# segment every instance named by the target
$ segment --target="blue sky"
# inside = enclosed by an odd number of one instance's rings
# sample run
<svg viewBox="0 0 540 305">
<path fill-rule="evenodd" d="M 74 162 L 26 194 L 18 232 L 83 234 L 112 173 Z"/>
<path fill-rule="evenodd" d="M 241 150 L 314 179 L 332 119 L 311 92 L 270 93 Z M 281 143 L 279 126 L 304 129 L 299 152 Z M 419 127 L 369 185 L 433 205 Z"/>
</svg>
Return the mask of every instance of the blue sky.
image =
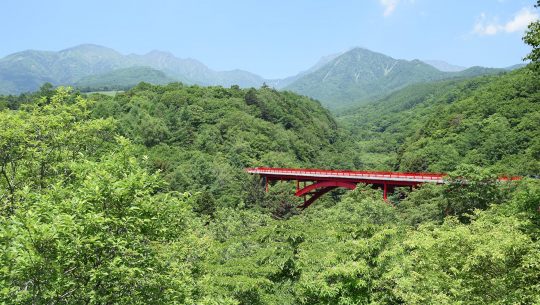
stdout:
<svg viewBox="0 0 540 305">
<path fill-rule="evenodd" d="M 168 51 L 182 58 L 189 57 L 198 59 L 214 70 L 244 69 L 269 78 L 285 77 L 306 69 L 318 61 L 320 57 L 360 46 L 398 58 L 409 59 L 437 59 L 464 66 L 478 65 L 494 67 L 503 67 L 518 63 L 530 50 L 521 41 L 526 23 L 538 17 L 539 10 L 534 8 L 532 0 L 281 0 L 266 1 L 246 0 L 155 0 L 151 1 L 97 0 L 90 1 L 58 0 L 3 0 L 0 4 L 0 57 L 22 50 L 33 49 L 56 51 L 83 43 L 92 43 L 107 46 L 125 54 L 132 53 L 143 54 L 155 49 Z"/>
</svg>

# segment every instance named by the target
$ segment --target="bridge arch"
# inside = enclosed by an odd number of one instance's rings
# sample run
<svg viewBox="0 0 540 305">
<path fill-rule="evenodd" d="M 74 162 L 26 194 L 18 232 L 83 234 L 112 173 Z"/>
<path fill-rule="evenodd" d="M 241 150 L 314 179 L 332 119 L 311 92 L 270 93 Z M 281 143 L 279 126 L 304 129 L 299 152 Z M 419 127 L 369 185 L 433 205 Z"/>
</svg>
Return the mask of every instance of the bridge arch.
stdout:
<svg viewBox="0 0 540 305">
<path fill-rule="evenodd" d="M 314 183 L 297 190 L 296 194 L 294 195 L 298 197 L 305 196 L 312 194 L 310 198 L 306 200 L 306 196 L 303 204 L 298 207 L 303 209 L 306 208 L 310 205 L 317 199 L 328 192 L 336 188 L 341 187 L 353 190 L 356 188 L 356 183 L 340 181 L 318 181 Z M 311 192 L 315 190 L 315 192 Z"/>
<path fill-rule="evenodd" d="M 305 195 L 316 189 L 323 188 L 331 187 L 335 188 L 340 187 L 347 188 L 353 191 L 356 187 L 356 183 L 349 182 L 335 181 L 319 181 L 304 187 L 304 188 L 298 190 L 295 194 L 295 196 L 300 197 Z"/>
</svg>

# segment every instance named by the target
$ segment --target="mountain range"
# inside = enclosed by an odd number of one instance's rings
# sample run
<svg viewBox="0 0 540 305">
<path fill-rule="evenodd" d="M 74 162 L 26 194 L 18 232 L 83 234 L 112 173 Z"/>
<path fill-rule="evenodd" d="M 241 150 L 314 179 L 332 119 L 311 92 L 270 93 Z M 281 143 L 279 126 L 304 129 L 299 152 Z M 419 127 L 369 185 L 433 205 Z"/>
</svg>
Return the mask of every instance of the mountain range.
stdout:
<svg viewBox="0 0 540 305">
<path fill-rule="evenodd" d="M 261 77 L 245 71 L 237 70 L 220 72 L 211 70 L 199 61 L 192 59 L 181 59 L 167 52 L 153 51 L 143 55 L 123 55 L 112 49 L 95 45 L 86 44 L 56 52 L 30 50 L 12 54 L 0 60 L 0 93 L 18 93 L 37 89 L 43 82 L 49 82 L 55 85 L 73 85 L 84 78 L 93 75 L 98 77 L 116 70 L 137 67 L 149 67 L 163 72 L 172 79 L 190 84 L 229 86 L 235 84 L 245 87 L 260 86 L 264 81 Z M 144 77 L 139 81 L 145 81 Z"/>
<path fill-rule="evenodd" d="M 412 84 L 455 78 L 472 77 L 480 75 L 493 74 L 504 72 L 504 69 L 473 67 L 457 72 L 447 72 L 441 71 L 430 65 L 419 60 L 410 61 L 397 59 L 361 48 L 355 48 L 337 57 L 316 71 L 302 77 L 286 87 L 285 89 L 315 98 L 323 102 L 328 107 L 333 109 L 347 107 L 352 105 L 365 103 L 376 100 L 392 92 Z"/>
<path fill-rule="evenodd" d="M 322 104 L 330 108 L 337 108 L 367 102 L 411 84 L 450 78 L 499 73 L 504 69 L 496 69 L 475 67 L 466 69 L 439 61 L 400 60 L 362 48 L 355 48 L 339 54 L 335 54 L 324 57 L 312 67 L 293 76 L 282 79 L 266 79 L 253 73 L 241 70 L 217 71 L 211 69 L 199 61 L 189 58 L 185 59 L 176 57 L 171 53 L 160 51 L 152 51 L 143 55 L 130 54 L 124 55 L 110 48 L 89 44 L 85 44 L 56 52 L 29 50 L 12 54 L 0 59 L 0 94 L 16 94 L 38 89 L 43 83 L 48 82 L 54 85 L 70 85 L 85 90 L 118 90 L 131 87 L 142 81 L 158 84 L 180 81 L 187 84 L 251 87 L 259 87 L 264 84 L 280 89 L 289 90 L 320 100 Z"/>
</svg>

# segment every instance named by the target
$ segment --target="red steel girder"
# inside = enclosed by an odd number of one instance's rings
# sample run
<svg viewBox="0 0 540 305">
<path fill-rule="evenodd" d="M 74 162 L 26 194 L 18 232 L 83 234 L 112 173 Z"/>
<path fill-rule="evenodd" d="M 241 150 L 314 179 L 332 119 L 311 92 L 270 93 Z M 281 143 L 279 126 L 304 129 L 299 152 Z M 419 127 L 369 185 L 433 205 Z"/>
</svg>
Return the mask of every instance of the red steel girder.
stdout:
<svg viewBox="0 0 540 305">
<path fill-rule="evenodd" d="M 325 187 L 320 189 L 307 200 L 301 205 L 297 207 L 303 209 L 304 209 L 311 205 L 313 202 L 323 195 L 332 190 L 338 187 L 334 186 L 328 186 L 330 187 Z"/>
<path fill-rule="evenodd" d="M 318 181 L 299 190 L 295 193 L 295 196 L 299 197 L 307 194 L 311 191 L 315 189 L 330 187 L 335 187 L 333 188 L 340 187 L 347 188 L 353 191 L 356 187 L 356 183 L 347 182 L 341 181 Z"/>
<path fill-rule="evenodd" d="M 333 178 L 325 178 L 324 182 L 325 181 L 334 181 L 354 183 L 373 184 L 380 184 L 381 186 L 386 182 L 393 185 L 398 186 L 412 186 L 414 187 L 419 185 L 423 182 L 411 181 L 397 181 L 399 180 L 391 181 L 381 180 L 377 179 L 359 178 L 353 179 L 349 178 L 337 177 Z M 258 174 L 263 177 L 264 177 L 270 181 L 291 181 L 295 180 L 305 182 L 313 181 L 318 178 L 318 181 L 322 181 L 322 179 L 315 177 L 304 177 L 292 175 L 280 175 L 278 176 L 274 175 Z"/>
</svg>

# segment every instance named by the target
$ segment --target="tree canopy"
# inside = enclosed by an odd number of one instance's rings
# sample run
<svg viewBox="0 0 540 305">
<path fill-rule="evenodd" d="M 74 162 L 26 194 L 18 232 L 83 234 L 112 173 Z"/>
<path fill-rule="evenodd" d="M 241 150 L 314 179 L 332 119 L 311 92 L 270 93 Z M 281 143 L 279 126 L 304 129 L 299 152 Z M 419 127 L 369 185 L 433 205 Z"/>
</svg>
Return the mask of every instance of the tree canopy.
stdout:
<svg viewBox="0 0 540 305">
<path fill-rule="evenodd" d="M 410 193 L 403 201 L 394 196 L 395 207 L 382 200 L 378 191 L 364 186 L 346 194 L 336 192 L 300 214 L 295 208 L 294 185 L 283 183 L 274 185 L 265 194 L 258 180 L 243 173 L 243 167 L 261 165 L 314 167 L 318 166 L 353 167 L 368 164 L 361 153 L 347 161 L 331 156 L 347 152 L 354 156 L 358 143 L 317 102 L 289 93 L 280 93 L 269 88 L 251 89 L 185 86 L 180 84 L 157 86 L 142 84 L 117 96 L 94 95 L 86 97 L 64 88 L 45 88 L 32 99 L 25 96 L 0 113 L 2 159 L 0 183 L 0 300 L 5 303 L 124 304 L 312 304 L 539 303 L 539 215 L 540 185 L 533 179 L 505 185 L 494 183 L 494 172 L 463 163 L 451 176 L 453 182 L 443 186 L 428 185 Z M 505 91 L 497 82 L 510 80 L 519 86 L 522 76 L 520 72 L 483 81 Z M 515 115 L 513 125 L 525 127 L 527 115 Z"/>
</svg>

